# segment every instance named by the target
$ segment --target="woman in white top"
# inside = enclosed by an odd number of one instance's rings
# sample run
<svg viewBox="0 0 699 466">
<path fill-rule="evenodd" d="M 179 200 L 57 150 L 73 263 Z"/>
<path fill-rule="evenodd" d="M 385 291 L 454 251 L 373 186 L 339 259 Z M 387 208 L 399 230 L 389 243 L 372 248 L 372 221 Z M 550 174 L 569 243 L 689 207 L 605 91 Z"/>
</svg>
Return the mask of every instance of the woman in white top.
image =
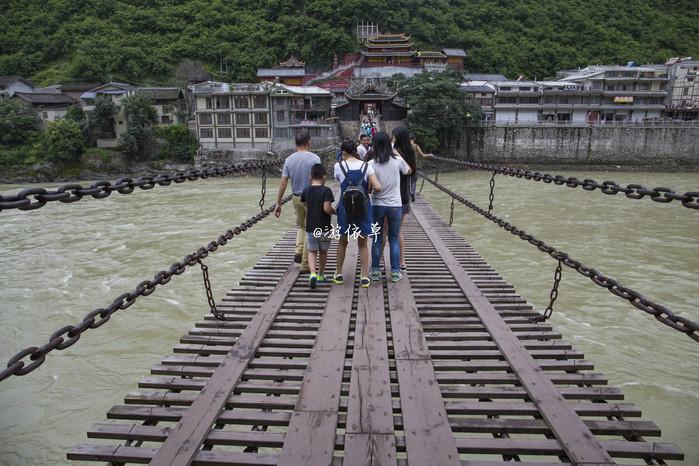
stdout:
<svg viewBox="0 0 699 466">
<path fill-rule="evenodd" d="M 370 278 L 376 281 L 380 280 L 380 261 L 383 249 L 384 228 L 387 228 L 390 256 L 391 280 L 395 282 L 402 278 L 400 267 L 400 243 L 399 238 L 402 215 L 401 182 L 401 174 L 408 176 L 411 172 L 411 168 L 399 154 L 392 148 L 391 141 L 388 135 L 384 133 L 375 134 L 373 157 L 369 164 L 382 187 L 381 191 L 372 194 L 372 201 L 373 223 L 381 227 L 372 247 L 372 264 Z"/>
</svg>

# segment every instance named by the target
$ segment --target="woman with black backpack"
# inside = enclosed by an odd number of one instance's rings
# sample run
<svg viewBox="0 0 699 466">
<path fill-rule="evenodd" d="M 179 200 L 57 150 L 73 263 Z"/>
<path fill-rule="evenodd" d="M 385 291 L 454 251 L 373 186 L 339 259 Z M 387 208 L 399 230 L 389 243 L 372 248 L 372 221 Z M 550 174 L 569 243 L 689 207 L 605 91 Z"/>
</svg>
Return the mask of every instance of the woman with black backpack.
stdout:
<svg viewBox="0 0 699 466">
<path fill-rule="evenodd" d="M 369 186 L 376 192 L 380 192 L 382 188 L 372 168 L 357 156 L 356 147 L 352 141 L 344 141 L 341 146 L 342 159 L 334 165 L 334 176 L 341 184 L 341 193 L 337 208 L 337 218 L 340 231 L 340 237 L 338 246 L 336 272 L 333 278 L 333 284 L 343 284 L 342 270 L 347 246 L 350 237 L 357 238 L 359 250 L 361 274 L 360 282 L 362 287 L 367 288 L 371 284 L 368 276 L 369 262 L 369 252 L 367 244 L 367 238 L 372 232 L 372 212 L 369 197 Z"/>
</svg>

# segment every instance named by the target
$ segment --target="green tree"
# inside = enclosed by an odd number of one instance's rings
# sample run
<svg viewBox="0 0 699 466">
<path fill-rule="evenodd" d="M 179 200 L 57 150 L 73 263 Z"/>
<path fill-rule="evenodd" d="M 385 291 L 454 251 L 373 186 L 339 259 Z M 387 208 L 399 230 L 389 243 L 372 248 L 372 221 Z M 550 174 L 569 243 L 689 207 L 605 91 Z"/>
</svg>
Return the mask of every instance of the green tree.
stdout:
<svg viewBox="0 0 699 466">
<path fill-rule="evenodd" d="M 66 114 L 65 118 L 69 120 L 80 124 L 80 123 L 84 122 L 86 118 L 86 114 L 82 108 L 78 103 L 74 105 L 70 106 Z"/>
<path fill-rule="evenodd" d="M 198 140 L 193 132 L 188 129 L 184 124 L 175 124 L 167 126 L 156 126 L 153 131 L 155 137 L 159 140 L 160 144 L 157 152 L 158 158 L 184 162 L 192 162 L 195 154 L 199 145 Z"/>
<path fill-rule="evenodd" d="M 418 74 L 401 82 L 398 86 L 398 93 L 405 97 L 409 106 L 408 119 L 411 128 L 422 145 L 431 151 L 440 148 L 447 148 L 451 144 L 457 143 L 470 119 L 481 117 L 475 114 L 476 110 L 466 105 L 463 93 L 459 90 L 460 76 L 453 72 L 432 72 Z"/>
<path fill-rule="evenodd" d="M 115 137 L 115 118 L 120 110 L 120 106 L 113 102 L 110 96 L 106 95 L 99 95 L 95 98 L 94 105 L 94 109 L 88 113 L 88 117 L 87 130 L 91 144 L 95 138 L 102 137 Z"/>
<path fill-rule="evenodd" d="M 29 144 L 35 137 L 39 128 L 39 120 L 37 114 L 30 108 L 12 99 L 0 99 L 0 144 L 7 146 Z"/>
<path fill-rule="evenodd" d="M 148 150 L 152 145 L 152 137 L 151 126 L 158 122 L 158 114 L 148 98 L 136 94 L 123 98 L 122 102 L 126 116 L 128 127 L 126 132 L 120 139 L 120 144 L 125 154 L 135 160 L 143 160 L 148 158 Z"/>
<path fill-rule="evenodd" d="M 49 161 L 61 164 L 68 164 L 78 162 L 84 151 L 85 147 L 85 141 L 80 127 L 77 122 L 66 119 L 59 119 L 49 123 L 46 131 L 43 136 L 43 148 L 45 152 L 45 157 Z"/>
</svg>

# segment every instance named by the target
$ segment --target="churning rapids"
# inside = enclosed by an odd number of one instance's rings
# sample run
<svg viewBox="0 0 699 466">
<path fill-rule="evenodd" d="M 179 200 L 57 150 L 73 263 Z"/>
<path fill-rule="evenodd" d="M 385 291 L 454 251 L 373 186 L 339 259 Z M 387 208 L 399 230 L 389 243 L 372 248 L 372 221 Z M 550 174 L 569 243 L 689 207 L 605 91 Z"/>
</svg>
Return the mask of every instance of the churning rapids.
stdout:
<svg viewBox="0 0 699 466">
<path fill-rule="evenodd" d="M 0 364 L 24 346 L 44 343 L 49 335 L 62 326 L 76 323 L 87 311 L 109 304 L 114 298 L 259 211 L 260 179 L 252 177 L 198 181 L 72 204 L 53 203 L 33 212 L 7 211 L 0 214 Z M 86 332 L 71 349 L 50 354 L 45 365 L 29 375 L 0 382 L 0 465 L 65 464 L 65 450 L 86 440 L 85 433 L 92 423 L 104 421 L 106 411 L 121 400 L 178 340 L 207 309 L 200 271 L 194 267 L 127 310 L 117 312 L 106 326 Z M 674 202 L 667 205 L 544 184 L 497 175 L 493 212 L 514 224 L 692 320 L 699 321 L 697 273 L 699 269 L 699 213 Z M 551 323 L 625 394 L 627 400 L 640 406 L 646 419 L 657 422 L 663 433 L 662 441 L 675 443 L 685 452 L 688 465 L 699 461 L 699 361 L 697 344 L 612 295 L 566 267 Z M 496 270 L 539 310 L 546 306 L 556 262 L 457 202 L 454 226 Z M 287 206 L 281 220 L 270 217 L 207 258 L 215 295 L 220 298 L 293 223 L 292 207 Z M 651 186 L 667 186 L 682 192 L 699 189 L 699 174 L 571 172 L 567 175 Z M 440 174 L 440 182 L 487 208 L 489 173 L 483 172 Z M 425 183 L 423 194 L 448 219 L 449 197 Z M 267 205 L 273 201 L 277 180 L 271 177 Z M 20 186 L 0 186 L 1 193 L 15 193 Z"/>
</svg>

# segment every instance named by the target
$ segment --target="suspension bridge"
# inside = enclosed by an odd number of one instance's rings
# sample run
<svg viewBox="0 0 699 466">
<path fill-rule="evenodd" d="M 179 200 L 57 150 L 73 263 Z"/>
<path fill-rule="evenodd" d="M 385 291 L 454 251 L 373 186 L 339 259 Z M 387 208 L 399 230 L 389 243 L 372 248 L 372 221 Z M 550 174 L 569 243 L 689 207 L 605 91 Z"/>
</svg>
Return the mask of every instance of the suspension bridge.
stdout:
<svg viewBox="0 0 699 466">
<path fill-rule="evenodd" d="M 384 278 L 366 289 L 350 278 L 342 285 L 321 284 L 309 293 L 306 276 L 293 261 L 295 230 L 282 233 L 279 240 L 219 302 L 213 298 L 205 259 L 272 214 L 274 206 L 264 209 L 267 174 L 278 173 L 282 161 L 258 161 L 82 186 L 74 183 L 55 189 L 31 188 L 0 199 L 1 210 L 50 208 L 51 201 L 68 203 L 212 177 L 258 172 L 263 174 L 258 213 L 101 308 L 90 311 L 80 322 L 58 329 L 45 344 L 25 348 L 9 359 L 0 380 L 27 375 L 39 368 L 51 352 L 64 350 L 77 343 L 82 333 L 104 326 L 115 312 L 123 311 L 193 265 L 201 267 L 210 311 L 137 383 L 139 387 L 106 413 L 107 422 L 97 422 L 87 432 L 88 441 L 68 449 L 67 460 L 164 465 L 489 465 L 520 462 L 531 465 L 640 463 L 654 465 L 685 458 L 680 448 L 661 440 L 658 425 L 642 417 L 641 407 L 624 402 L 624 395 L 548 323 L 557 297 L 562 267 L 570 267 L 630 305 L 699 343 L 699 325 L 494 215 L 495 174 L 513 176 L 606 194 L 699 208 L 699 193 L 587 180 L 437 157 L 441 165 L 491 171 L 490 205 L 485 209 L 439 183 L 437 172 L 420 176 L 451 198 L 450 219 L 442 219 L 419 194 L 405 225 L 407 274 L 396 284 Z M 543 313 L 537 312 L 452 227 L 455 205 L 464 205 L 558 261 L 549 304 Z M 359 264 L 356 244 L 351 242 L 342 272 L 345 277 L 356 277 Z M 327 268 L 334 269 L 335 255 L 331 247 Z"/>
</svg>

